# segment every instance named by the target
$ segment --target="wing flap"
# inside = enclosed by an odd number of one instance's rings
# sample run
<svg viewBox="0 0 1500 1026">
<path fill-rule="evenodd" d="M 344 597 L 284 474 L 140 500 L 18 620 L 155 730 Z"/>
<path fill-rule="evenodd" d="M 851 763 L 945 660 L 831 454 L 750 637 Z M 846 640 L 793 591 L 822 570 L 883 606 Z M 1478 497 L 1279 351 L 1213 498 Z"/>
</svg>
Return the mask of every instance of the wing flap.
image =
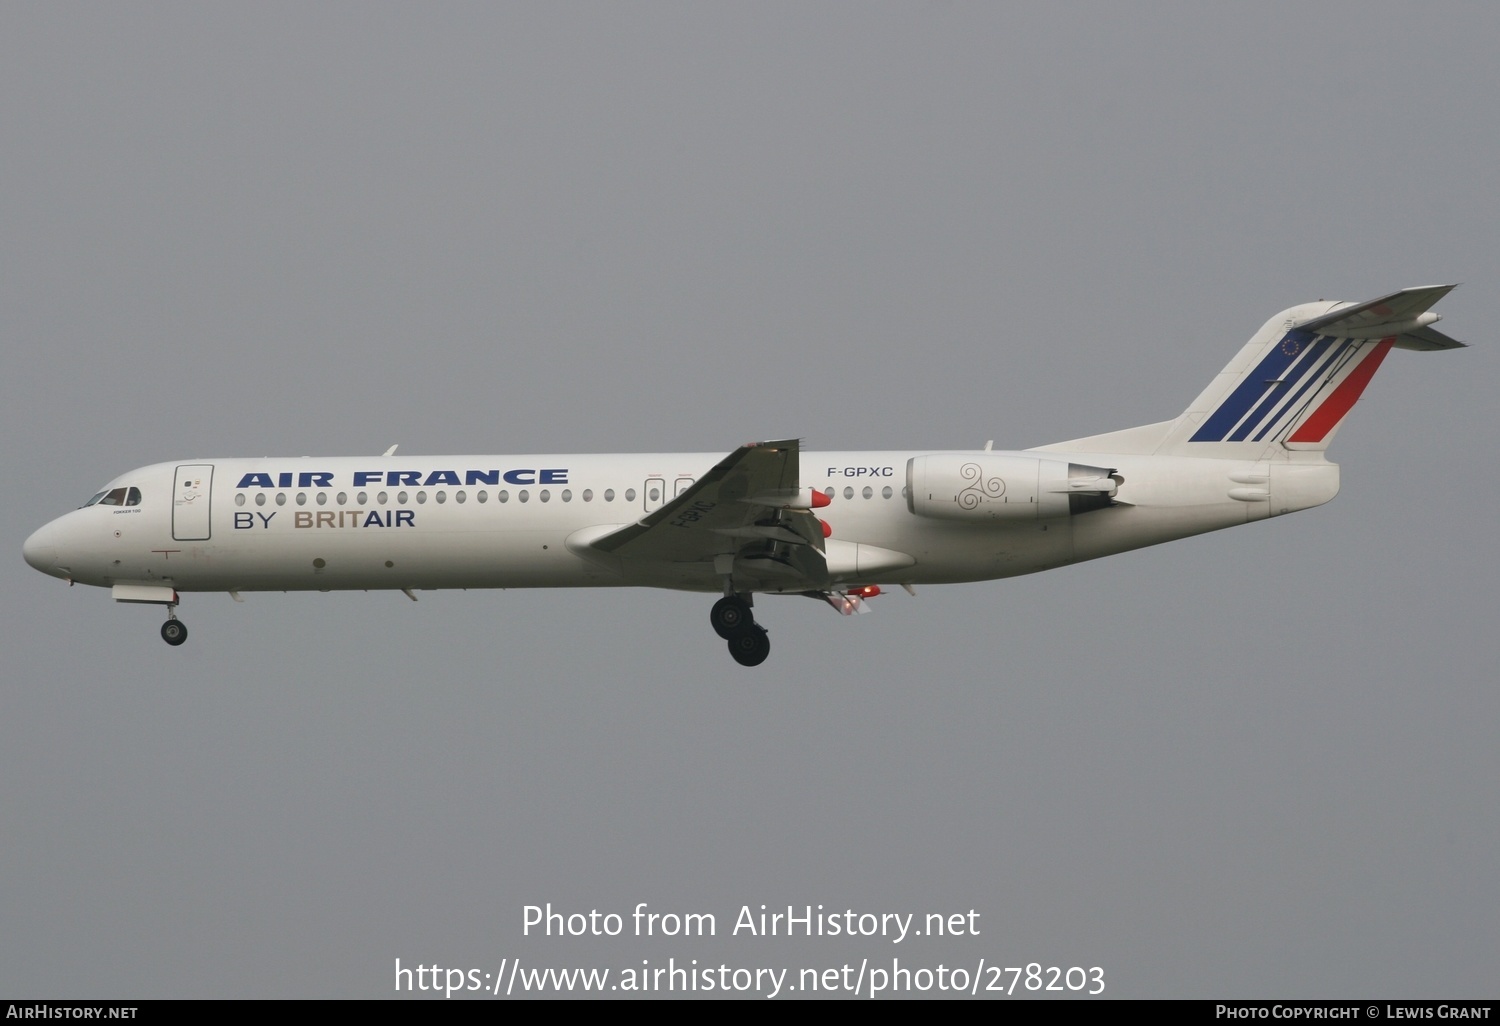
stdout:
<svg viewBox="0 0 1500 1026">
<path fill-rule="evenodd" d="M 737 449 L 680 494 L 638 522 L 589 540 L 589 547 L 640 567 L 651 563 L 672 565 L 680 578 L 683 564 L 699 564 L 707 580 L 718 576 L 714 563 L 730 556 L 737 581 L 744 576 L 779 588 L 791 583 L 825 585 L 828 577 L 821 524 L 800 499 L 798 439 L 751 443 Z"/>
</svg>

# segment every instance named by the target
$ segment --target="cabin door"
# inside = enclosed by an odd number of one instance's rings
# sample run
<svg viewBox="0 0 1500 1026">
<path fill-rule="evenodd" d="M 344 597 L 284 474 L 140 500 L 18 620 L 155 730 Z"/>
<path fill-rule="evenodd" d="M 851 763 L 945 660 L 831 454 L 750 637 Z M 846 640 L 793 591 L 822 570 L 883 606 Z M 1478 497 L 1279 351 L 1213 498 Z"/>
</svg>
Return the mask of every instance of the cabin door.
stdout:
<svg viewBox="0 0 1500 1026">
<path fill-rule="evenodd" d="M 211 537 L 210 520 L 210 508 L 213 465 L 183 465 L 176 468 L 173 496 L 172 523 L 172 537 L 178 541 L 196 541 L 207 540 Z"/>
</svg>

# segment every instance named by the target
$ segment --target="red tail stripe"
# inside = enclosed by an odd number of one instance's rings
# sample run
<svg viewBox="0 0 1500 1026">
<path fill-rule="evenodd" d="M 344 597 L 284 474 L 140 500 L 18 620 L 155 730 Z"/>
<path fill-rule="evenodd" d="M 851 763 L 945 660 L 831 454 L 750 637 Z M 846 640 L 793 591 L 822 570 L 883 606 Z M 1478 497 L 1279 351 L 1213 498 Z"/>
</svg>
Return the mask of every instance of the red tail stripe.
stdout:
<svg viewBox="0 0 1500 1026">
<path fill-rule="evenodd" d="M 1288 440 L 1290 442 L 1321 442 L 1349 411 L 1358 399 L 1394 343 L 1393 337 L 1380 341 L 1372 353 L 1365 358 Z"/>
</svg>

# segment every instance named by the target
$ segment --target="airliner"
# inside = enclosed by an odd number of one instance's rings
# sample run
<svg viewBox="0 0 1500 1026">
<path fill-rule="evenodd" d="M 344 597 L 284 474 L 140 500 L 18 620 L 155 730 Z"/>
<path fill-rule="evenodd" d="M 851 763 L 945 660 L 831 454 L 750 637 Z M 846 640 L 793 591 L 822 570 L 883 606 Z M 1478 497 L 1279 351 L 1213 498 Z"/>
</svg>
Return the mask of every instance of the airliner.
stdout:
<svg viewBox="0 0 1500 1026">
<path fill-rule="evenodd" d="M 397 589 L 413 600 L 425 589 L 641 586 L 716 593 L 709 623 L 740 665 L 757 666 L 770 654 L 769 635 L 753 614 L 756 595 L 800 595 L 819 599 L 845 615 L 864 611 L 883 588 L 989 580 L 1036 572 L 1319 506 L 1339 492 L 1339 467 L 1324 457 L 1331 439 L 1390 350 L 1444 351 L 1465 345 L 1435 330 L 1432 306 L 1455 286 L 1409 288 L 1363 303 L 1319 301 L 1290 308 L 1270 319 L 1176 419 L 1024 450 L 803 451 L 799 439 L 759 441 L 729 452 L 594 455 L 406 456 L 392 448 L 376 457 L 193 459 L 154 464 L 117 477 L 81 506 L 38 529 L 23 543 L 26 562 L 53 578 L 108 588 L 116 602 L 164 605 L 163 640 L 175 647 L 188 636 L 176 613 L 182 593 Z"/>
</svg>

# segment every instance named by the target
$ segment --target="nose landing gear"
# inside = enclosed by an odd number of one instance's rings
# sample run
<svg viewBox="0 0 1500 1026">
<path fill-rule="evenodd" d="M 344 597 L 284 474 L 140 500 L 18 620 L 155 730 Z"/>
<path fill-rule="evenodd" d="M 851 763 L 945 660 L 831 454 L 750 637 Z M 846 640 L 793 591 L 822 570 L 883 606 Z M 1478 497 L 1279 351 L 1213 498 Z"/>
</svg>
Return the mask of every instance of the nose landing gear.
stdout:
<svg viewBox="0 0 1500 1026">
<path fill-rule="evenodd" d="M 112 596 L 116 602 L 165 606 L 167 618 L 160 630 L 162 639 L 171 646 L 180 646 L 187 638 L 187 627 L 175 617 L 179 597 L 174 588 L 166 584 L 155 584 L 115 583 L 112 587 Z"/>
<path fill-rule="evenodd" d="M 185 624 L 176 618 L 175 611 L 175 605 L 168 605 L 168 618 L 163 624 L 160 631 L 163 641 L 172 646 L 179 646 L 186 641 L 188 632 Z"/>
<path fill-rule="evenodd" d="M 729 595 L 718 600 L 711 609 L 710 622 L 715 632 L 726 641 L 730 654 L 742 666 L 755 666 L 765 661 L 771 651 L 767 630 L 754 621 L 748 596 Z"/>
</svg>

